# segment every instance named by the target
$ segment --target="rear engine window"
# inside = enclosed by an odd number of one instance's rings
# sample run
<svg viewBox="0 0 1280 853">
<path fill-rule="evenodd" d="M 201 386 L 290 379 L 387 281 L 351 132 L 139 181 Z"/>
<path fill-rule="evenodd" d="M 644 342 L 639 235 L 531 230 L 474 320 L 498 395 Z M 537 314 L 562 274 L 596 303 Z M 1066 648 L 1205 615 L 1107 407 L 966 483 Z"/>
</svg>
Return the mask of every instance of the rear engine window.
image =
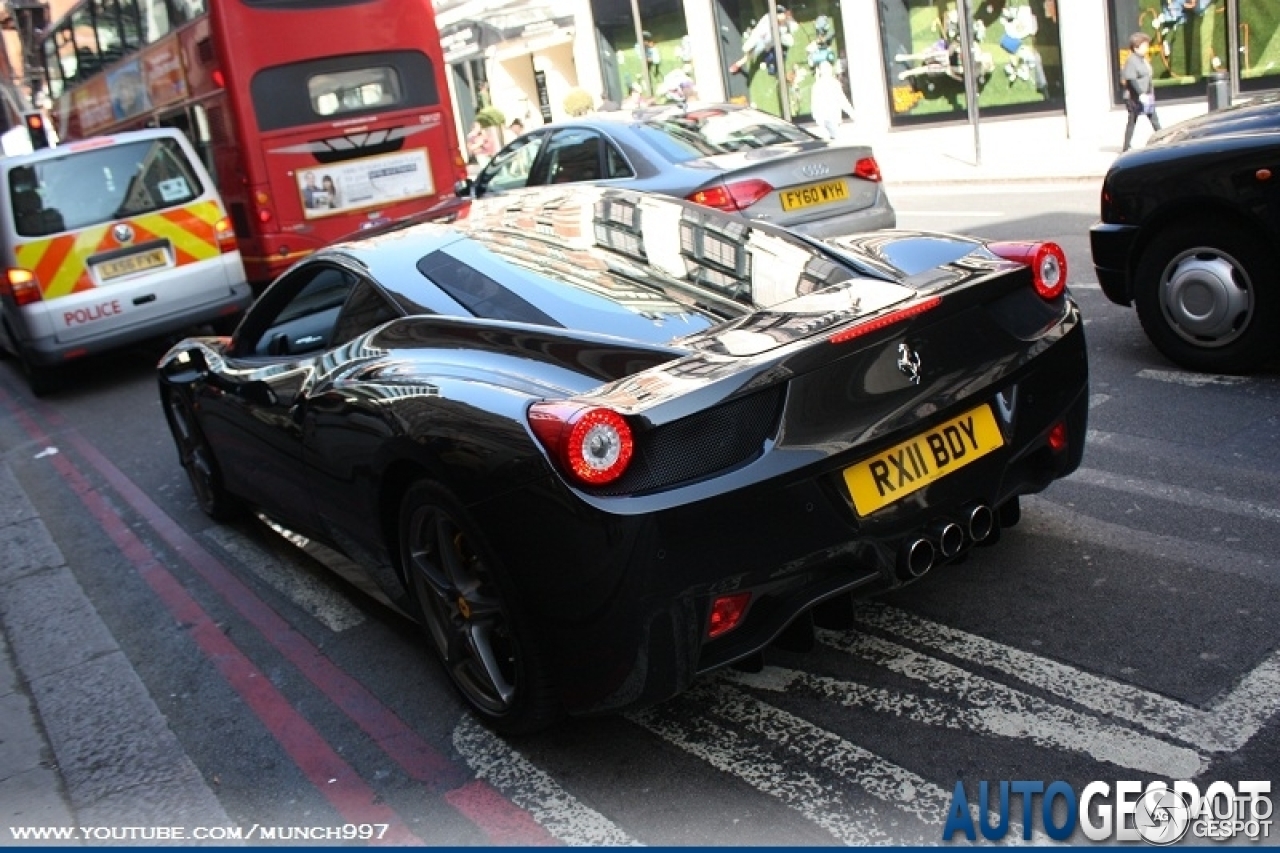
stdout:
<svg viewBox="0 0 1280 853">
<path fill-rule="evenodd" d="M 70 152 L 58 158 L 9 169 L 8 181 L 17 234 L 32 237 L 74 230 L 183 205 L 201 196 L 205 190 L 178 142 L 168 137 Z"/>
<path fill-rule="evenodd" d="M 777 144 L 814 141 L 817 137 L 794 125 L 757 110 L 710 108 L 681 113 L 674 112 L 649 119 L 637 129 L 672 162 L 681 162 L 696 158 L 759 148 Z"/>
</svg>

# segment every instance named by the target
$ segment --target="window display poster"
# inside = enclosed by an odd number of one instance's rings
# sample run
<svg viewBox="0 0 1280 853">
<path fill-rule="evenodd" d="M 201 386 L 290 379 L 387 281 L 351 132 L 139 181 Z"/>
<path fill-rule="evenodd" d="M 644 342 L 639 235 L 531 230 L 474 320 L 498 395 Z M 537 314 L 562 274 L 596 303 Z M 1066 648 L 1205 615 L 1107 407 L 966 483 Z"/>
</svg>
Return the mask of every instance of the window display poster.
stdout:
<svg viewBox="0 0 1280 853">
<path fill-rule="evenodd" d="M 1280 85 L 1280 4 L 1272 0 L 1239 0 L 1238 19 L 1240 23 L 1239 44 L 1241 87 L 1247 89 L 1272 89 Z"/>
<path fill-rule="evenodd" d="M 1062 106 L 1062 63 L 1057 0 L 992 0 L 970 3 L 972 18 L 969 22 L 979 108 L 987 115 L 1003 115 L 1057 108 Z M 891 113 L 895 121 L 922 117 L 926 120 L 967 117 L 964 71 L 961 55 L 961 23 L 956 0 L 892 0 L 881 5 L 884 49 Z"/>
<path fill-rule="evenodd" d="M 1130 35 L 1142 32 L 1151 37 L 1151 49 L 1148 58 L 1152 66 L 1158 99 L 1195 96 L 1204 97 L 1206 75 L 1220 68 L 1227 71 L 1228 63 L 1226 0 L 1111 0 L 1112 24 L 1115 53 L 1112 72 L 1115 76 L 1115 99 L 1118 104 L 1122 99 L 1120 72 L 1128 56 Z"/>
<path fill-rule="evenodd" d="M 434 184 L 425 149 L 414 150 L 297 170 L 296 178 L 303 209 L 307 219 L 329 216 L 356 209 L 394 203 L 434 193 Z"/>
</svg>

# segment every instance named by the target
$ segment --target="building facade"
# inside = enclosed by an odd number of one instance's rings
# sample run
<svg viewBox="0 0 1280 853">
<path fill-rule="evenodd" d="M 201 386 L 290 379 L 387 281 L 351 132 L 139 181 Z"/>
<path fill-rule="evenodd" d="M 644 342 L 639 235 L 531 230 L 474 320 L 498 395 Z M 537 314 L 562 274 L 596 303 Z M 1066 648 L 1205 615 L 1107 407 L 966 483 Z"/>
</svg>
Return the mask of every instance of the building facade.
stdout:
<svg viewBox="0 0 1280 853">
<path fill-rule="evenodd" d="M 1132 32 L 1149 35 L 1159 101 L 1203 103 L 1212 76 L 1222 72 L 1234 99 L 1280 88 L 1280 3 L 1275 0 L 806 0 L 787 9 L 788 0 L 549 0 L 476 0 L 448 0 L 436 6 L 441 23 L 478 33 L 452 78 L 461 81 L 487 75 L 488 97 L 509 119 L 519 117 L 527 127 L 565 116 L 563 93 L 579 87 L 599 102 L 631 103 L 675 99 L 689 80 L 701 101 L 739 101 L 802 122 L 808 120 L 810 91 L 820 64 L 830 62 L 856 108 L 858 131 L 876 136 L 969 119 L 962 49 L 960 1 L 967 5 L 979 116 L 999 119 L 988 132 L 995 134 L 1006 120 L 1060 115 L 1065 136 L 1095 134 L 1111 114 L 1123 109 L 1119 78 Z M 540 13 L 545 31 L 530 37 L 503 23 L 484 37 L 479 27 L 504 19 L 534 20 Z M 460 82 L 453 94 L 462 116 L 474 111 L 475 93 Z"/>
</svg>

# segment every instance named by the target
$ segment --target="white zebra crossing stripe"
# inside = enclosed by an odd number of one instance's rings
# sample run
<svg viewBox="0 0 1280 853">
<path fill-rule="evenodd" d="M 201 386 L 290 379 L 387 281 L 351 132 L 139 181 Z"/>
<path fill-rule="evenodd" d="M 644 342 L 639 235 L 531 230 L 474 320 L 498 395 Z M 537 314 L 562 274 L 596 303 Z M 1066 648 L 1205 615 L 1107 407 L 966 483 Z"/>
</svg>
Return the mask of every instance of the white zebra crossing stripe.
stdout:
<svg viewBox="0 0 1280 853">
<path fill-rule="evenodd" d="M 979 664 L 1006 673 L 1025 683 L 1095 711 L 1135 724 L 1155 733 L 1167 735 L 1210 752 L 1233 752 L 1243 747 L 1280 708 L 1280 652 L 1272 654 L 1207 711 L 1134 686 L 1117 682 L 886 606 L 867 603 L 856 610 L 857 621 L 959 659 Z"/>
<path fill-rule="evenodd" d="M 952 793 L 842 737 L 819 727 L 793 714 L 726 687 L 720 687 L 714 712 L 758 735 L 768 742 L 782 745 L 795 755 L 856 785 L 872 796 L 917 818 L 927 825 L 944 825 L 947 819 Z M 770 672 L 782 673 L 778 668 L 768 668 L 762 673 L 754 675 L 727 670 L 720 679 L 757 687 L 771 679 Z M 1014 820 L 1009 829 L 1009 843 L 1021 843 L 1022 825 Z M 1047 837 L 1035 832 L 1031 843 L 1047 841 Z M 975 824 L 978 816 L 976 806 L 970 806 Z"/>
<path fill-rule="evenodd" d="M 1168 779 L 1189 779 L 1198 774 L 1205 762 L 1195 751 L 1125 729 L 968 672 L 957 666 L 879 638 L 855 632 L 819 631 L 822 643 L 929 685 L 930 690 L 961 698 L 960 706 L 938 705 L 931 707 L 915 696 L 925 719 L 939 725 L 1025 739 L 1041 745 L 1068 750 Z M 831 681 L 824 686 L 840 701 L 860 705 L 860 686 Z"/>
<path fill-rule="evenodd" d="M 717 694 L 716 688 L 700 683 L 682 697 L 652 709 L 630 715 L 630 719 L 676 746 L 786 804 L 845 844 L 853 846 L 882 845 L 893 843 L 873 822 L 870 815 L 851 810 L 842 795 L 811 773 L 782 765 L 761 745 L 744 738 L 738 732 L 713 722 L 701 709 L 689 710 L 689 704 L 699 699 L 716 703 L 715 711 L 726 697 Z"/>
<path fill-rule="evenodd" d="M 203 535 L 267 584 L 288 598 L 331 631 L 338 633 L 359 625 L 365 621 L 365 615 L 351 603 L 349 599 L 319 577 L 328 571 L 317 567 L 315 572 L 302 571 L 296 566 L 288 565 L 247 537 L 230 527 L 216 526 L 206 530 Z"/>
<path fill-rule="evenodd" d="M 467 715 L 463 717 L 453 732 L 453 744 L 476 775 L 499 791 L 515 805 L 526 810 L 538 824 L 563 843 L 570 846 L 637 846 L 638 842 L 606 818 L 568 793 L 546 773 L 535 766 L 501 739 Z"/>
</svg>

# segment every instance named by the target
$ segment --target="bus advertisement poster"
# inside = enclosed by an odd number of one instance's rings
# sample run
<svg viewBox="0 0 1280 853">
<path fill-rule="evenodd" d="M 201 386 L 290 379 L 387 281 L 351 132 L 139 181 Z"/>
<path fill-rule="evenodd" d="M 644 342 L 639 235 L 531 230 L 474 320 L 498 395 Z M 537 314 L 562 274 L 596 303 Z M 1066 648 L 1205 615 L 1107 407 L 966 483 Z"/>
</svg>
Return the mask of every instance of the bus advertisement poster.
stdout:
<svg viewBox="0 0 1280 853">
<path fill-rule="evenodd" d="M 394 203 L 433 194 L 435 190 L 426 152 L 423 148 L 297 171 L 297 182 L 305 214 L 308 219 L 327 216 L 355 209 Z"/>
<path fill-rule="evenodd" d="M 125 119 L 152 108 L 144 80 L 140 61 L 136 58 L 121 65 L 107 74 L 107 84 L 110 94 L 113 114 L 116 119 Z"/>
</svg>

